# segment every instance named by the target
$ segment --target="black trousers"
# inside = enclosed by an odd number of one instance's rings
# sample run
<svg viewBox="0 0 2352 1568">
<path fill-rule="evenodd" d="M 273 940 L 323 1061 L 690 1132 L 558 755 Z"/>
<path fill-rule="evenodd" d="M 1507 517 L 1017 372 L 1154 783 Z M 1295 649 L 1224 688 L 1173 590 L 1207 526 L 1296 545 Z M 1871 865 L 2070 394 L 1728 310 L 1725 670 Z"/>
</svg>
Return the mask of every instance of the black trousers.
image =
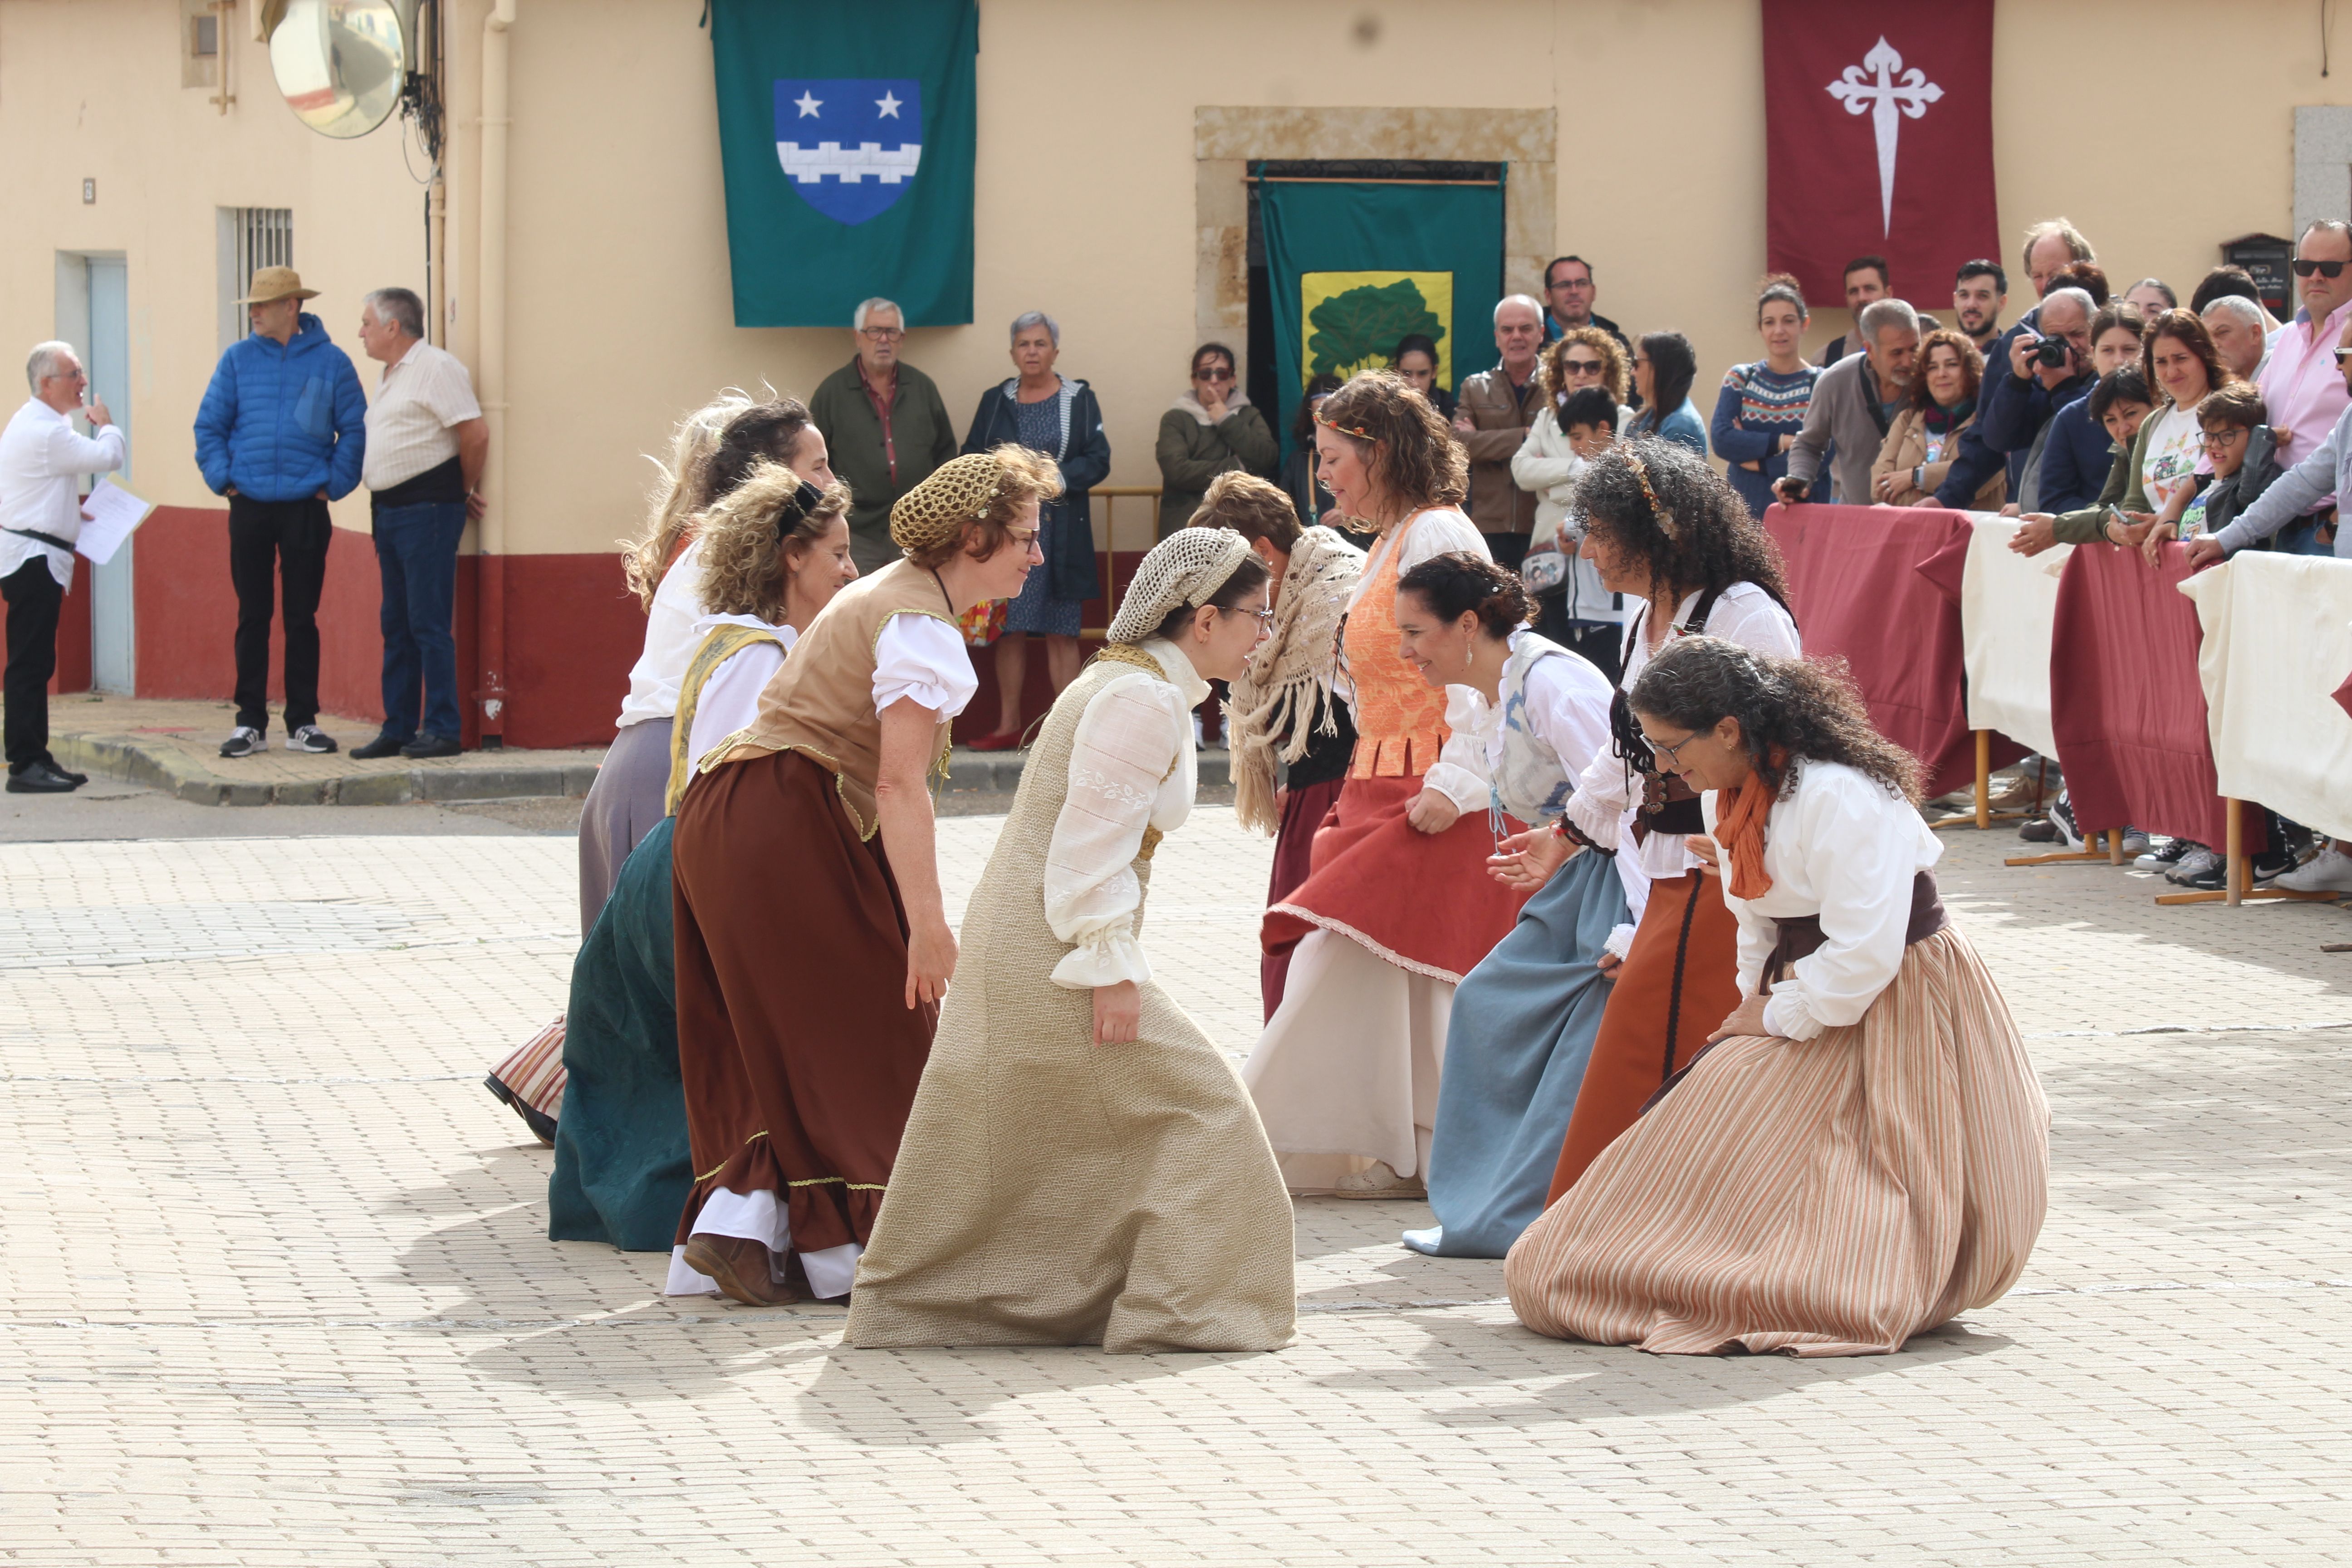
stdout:
<svg viewBox="0 0 2352 1568">
<path fill-rule="evenodd" d="M 19 773 L 35 763 L 49 760 L 47 687 L 57 668 L 56 636 L 64 590 L 51 574 L 46 552 L 37 552 L 0 583 L 0 595 L 6 605 L 7 661 L 0 689 L 5 695 L 5 751 L 10 774 Z"/>
<path fill-rule="evenodd" d="M 236 724 L 267 734 L 268 725 L 268 689 L 269 640 L 278 579 L 283 583 L 285 727 L 289 734 L 316 721 L 320 645 L 316 620 L 332 531 L 326 500 L 318 497 L 281 502 L 257 501 L 241 495 L 229 498 L 230 574 L 239 609 L 235 637 Z"/>
</svg>

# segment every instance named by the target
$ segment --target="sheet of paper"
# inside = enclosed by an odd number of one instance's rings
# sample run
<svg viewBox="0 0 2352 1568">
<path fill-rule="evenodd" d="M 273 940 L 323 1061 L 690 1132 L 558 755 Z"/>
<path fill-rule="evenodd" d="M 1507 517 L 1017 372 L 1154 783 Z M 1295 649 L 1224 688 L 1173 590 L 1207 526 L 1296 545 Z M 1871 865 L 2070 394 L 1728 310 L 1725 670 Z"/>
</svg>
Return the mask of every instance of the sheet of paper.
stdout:
<svg viewBox="0 0 2352 1568">
<path fill-rule="evenodd" d="M 102 477 L 81 504 L 84 515 L 76 547 L 78 552 L 97 565 L 109 563 L 123 542 L 155 508 L 150 504 Z"/>
</svg>

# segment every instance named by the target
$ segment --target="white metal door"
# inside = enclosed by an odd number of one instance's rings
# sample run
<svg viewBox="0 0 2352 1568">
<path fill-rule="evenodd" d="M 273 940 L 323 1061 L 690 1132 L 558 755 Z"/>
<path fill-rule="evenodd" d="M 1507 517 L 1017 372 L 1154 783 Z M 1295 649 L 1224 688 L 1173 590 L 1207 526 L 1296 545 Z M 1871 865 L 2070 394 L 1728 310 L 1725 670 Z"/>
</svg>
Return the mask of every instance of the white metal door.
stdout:
<svg viewBox="0 0 2352 1568">
<path fill-rule="evenodd" d="M 128 440 L 131 438 L 127 264 L 122 258 L 88 258 L 89 395 L 103 400 Z M 125 542 L 108 564 L 92 569 L 92 679 L 97 690 L 129 695 L 135 691 L 136 658 L 133 595 L 134 537 Z M 130 483 L 129 464 L 115 479 Z"/>
</svg>

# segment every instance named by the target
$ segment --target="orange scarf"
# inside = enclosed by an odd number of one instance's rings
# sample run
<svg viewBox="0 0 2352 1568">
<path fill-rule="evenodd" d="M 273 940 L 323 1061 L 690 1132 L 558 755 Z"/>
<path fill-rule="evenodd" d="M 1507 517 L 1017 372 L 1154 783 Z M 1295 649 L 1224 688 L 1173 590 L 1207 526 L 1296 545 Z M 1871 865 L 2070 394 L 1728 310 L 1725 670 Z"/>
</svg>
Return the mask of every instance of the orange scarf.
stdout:
<svg viewBox="0 0 2352 1568">
<path fill-rule="evenodd" d="M 1773 884 L 1764 864 L 1766 821 L 1775 795 L 1762 778 L 1751 771 L 1742 784 L 1719 793 L 1715 836 L 1727 870 L 1727 889 L 1735 896 L 1744 900 L 1757 900 L 1769 891 Z"/>
</svg>

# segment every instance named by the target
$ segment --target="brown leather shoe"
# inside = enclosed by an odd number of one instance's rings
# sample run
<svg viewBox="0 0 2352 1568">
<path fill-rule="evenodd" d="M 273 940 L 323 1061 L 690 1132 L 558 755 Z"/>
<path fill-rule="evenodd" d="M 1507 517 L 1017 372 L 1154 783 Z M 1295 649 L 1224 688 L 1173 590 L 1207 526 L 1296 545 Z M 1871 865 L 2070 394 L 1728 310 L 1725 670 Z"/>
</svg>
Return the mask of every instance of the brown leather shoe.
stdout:
<svg viewBox="0 0 2352 1568">
<path fill-rule="evenodd" d="M 713 1279 L 723 1295 L 743 1304 L 764 1307 L 791 1304 L 800 1300 L 798 1291 L 789 1285 L 772 1281 L 769 1248 L 756 1240 L 708 1233 L 692 1235 L 684 1250 L 684 1261 L 694 1269 Z"/>
</svg>

